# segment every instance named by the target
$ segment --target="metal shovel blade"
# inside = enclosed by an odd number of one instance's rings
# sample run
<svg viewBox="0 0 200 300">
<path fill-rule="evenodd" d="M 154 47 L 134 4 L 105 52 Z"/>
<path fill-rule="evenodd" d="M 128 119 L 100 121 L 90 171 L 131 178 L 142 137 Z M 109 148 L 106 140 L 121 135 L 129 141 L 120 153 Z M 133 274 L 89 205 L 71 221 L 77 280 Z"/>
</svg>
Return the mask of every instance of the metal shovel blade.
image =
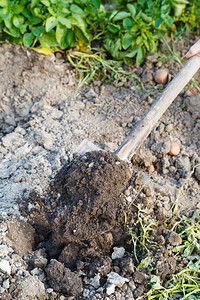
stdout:
<svg viewBox="0 0 200 300">
<path fill-rule="evenodd" d="M 90 141 L 86 139 L 85 138 L 77 148 L 75 152 L 76 153 L 80 155 L 84 155 L 85 153 L 94 151 L 98 151 L 102 150 L 102 149 L 94 144 Z"/>
</svg>

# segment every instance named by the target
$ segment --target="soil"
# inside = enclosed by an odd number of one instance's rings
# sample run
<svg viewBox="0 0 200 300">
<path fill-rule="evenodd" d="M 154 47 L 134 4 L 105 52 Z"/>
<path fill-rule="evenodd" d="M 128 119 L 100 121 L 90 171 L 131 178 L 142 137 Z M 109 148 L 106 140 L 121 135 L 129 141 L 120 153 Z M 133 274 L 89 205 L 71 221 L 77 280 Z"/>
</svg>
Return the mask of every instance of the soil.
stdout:
<svg viewBox="0 0 200 300">
<path fill-rule="evenodd" d="M 145 90 L 141 89 L 140 84 L 129 79 L 117 87 L 113 84 L 95 81 L 90 85 L 82 87 L 76 94 L 77 80 L 72 69 L 63 56 L 59 54 L 44 56 L 16 45 L 0 44 L 1 97 L 0 106 L 0 214 L 0 299 L 60 299 L 137 299 L 148 291 L 147 280 L 151 271 L 146 267 L 137 269 L 138 262 L 147 256 L 144 248 L 135 258 L 130 232 L 140 235 L 140 225 L 138 219 L 142 210 L 147 220 L 154 220 L 154 229 L 151 233 L 151 239 L 157 244 L 149 245 L 152 266 L 161 279 L 161 283 L 165 286 L 170 275 L 178 270 L 176 259 L 167 248 L 169 244 L 175 247 L 182 244 L 181 237 L 170 228 L 164 226 L 166 221 L 173 218 L 174 208 L 177 215 L 185 215 L 192 217 L 200 201 L 200 94 L 191 84 L 181 93 L 166 112 L 145 142 L 138 150 L 129 164 L 120 160 L 112 154 L 119 146 L 123 139 L 166 86 L 154 82 L 153 76 L 156 70 L 164 66 L 169 72 L 169 82 L 181 67 L 169 58 L 161 62 L 155 55 L 149 55 L 143 65 L 139 68 L 132 67 L 131 71 L 142 80 Z M 95 151 L 81 156 L 76 154 L 76 150 L 85 137 L 101 147 L 103 151 Z M 194 37 L 177 41 L 176 48 L 181 50 L 179 54 L 183 57 L 189 46 L 195 41 Z M 180 146 L 180 153 L 176 157 L 169 154 L 171 142 L 177 142 Z M 161 47 L 162 54 L 166 51 Z"/>
</svg>

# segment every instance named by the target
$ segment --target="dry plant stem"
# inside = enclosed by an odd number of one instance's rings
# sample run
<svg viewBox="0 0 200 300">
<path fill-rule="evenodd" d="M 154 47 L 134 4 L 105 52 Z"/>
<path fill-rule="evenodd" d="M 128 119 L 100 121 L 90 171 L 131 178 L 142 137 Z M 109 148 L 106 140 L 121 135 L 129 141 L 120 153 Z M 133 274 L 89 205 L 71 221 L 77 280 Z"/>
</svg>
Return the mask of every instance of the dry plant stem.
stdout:
<svg viewBox="0 0 200 300">
<path fill-rule="evenodd" d="M 150 133 L 158 121 L 177 96 L 191 79 L 198 70 L 200 66 L 200 56 L 194 56 L 190 59 L 189 59 L 182 69 L 179 72 L 153 104 L 151 107 L 138 123 L 134 127 L 127 137 L 124 140 L 119 148 L 114 154 L 117 155 L 121 159 L 125 161 L 130 160 L 139 146 L 140 146 Z"/>
</svg>

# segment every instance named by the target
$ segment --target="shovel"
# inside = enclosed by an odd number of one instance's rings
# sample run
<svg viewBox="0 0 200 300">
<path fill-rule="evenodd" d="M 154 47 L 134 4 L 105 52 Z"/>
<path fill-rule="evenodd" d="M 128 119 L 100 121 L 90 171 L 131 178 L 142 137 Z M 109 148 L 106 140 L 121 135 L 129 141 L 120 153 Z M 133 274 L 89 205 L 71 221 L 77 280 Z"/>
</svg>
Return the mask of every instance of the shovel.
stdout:
<svg viewBox="0 0 200 300">
<path fill-rule="evenodd" d="M 179 72 L 174 78 L 168 85 L 161 94 L 155 101 L 150 108 L 144 115 L 141 120 L 137 122 L 129 134 L 125 138 L 120 146 L 113 154 L 118 156 L 121 160 L 126 161 L 130 161 L 132 157 L 135 153 L 138 148 L 148 136 L 158 121 L 188 82 L 189 82 L 200 67 L 200 56 L 196 55 L 191 58 L 186 63 Z M 86 139 L 79 145 L 75 153 L 82 155 L 87 152 L 102 150 L 97 146 L 93 144 L 93 143 Z"/>
</svg>

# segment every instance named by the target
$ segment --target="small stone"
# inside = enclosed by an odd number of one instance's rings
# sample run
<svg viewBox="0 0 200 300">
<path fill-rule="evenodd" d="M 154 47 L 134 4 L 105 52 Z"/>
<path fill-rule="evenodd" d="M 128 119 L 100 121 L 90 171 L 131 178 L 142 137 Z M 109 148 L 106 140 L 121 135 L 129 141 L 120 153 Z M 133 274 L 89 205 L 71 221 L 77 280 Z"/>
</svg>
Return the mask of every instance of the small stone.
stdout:
<svg viewBox="0 0 200 300">
<path fill-rule="evenodd" d="M 108 284 L 107 288 L 106 289 L 106 294 L 109 295 L 113 294 L 115 291 L 115 285 L 113 284 Z"/>
<path fill-rule="evenodd" d="M 161 69 L 163 68 L 159 69 L 155 72 L 154 79 L 156 83 L 166 84 L 165 83 L 167 82 L 168 78 L 168 71 L 165 69 Z"/>
<path fill-rule="evenodd" d="M 137 271 L 135 273 L 134 271 L 133 278 L 134 282 L 138 283 L 139 284 L 143 283 L 145 281 L 146 277 L 144 273 Z"/>
<path fill-rule="evenodd" d="M 179 234 L 175 233 L 177 232 L 172 231 L 170 234 L 170 235 L 168 239 L 168 240 L 171 244 L 173 246 L 177 246 L 182 244 L 182 239 Z"/>
<path fill-rule="evenodd" d="M 98 274 L 93 278 L 91 278 L 89 284 L 90 282 L 90 286 L 91 284 L 96 290 L 100 285 L 100 275 Z"/>
<path fill-rule="evenodd" d="M 115 292 L 115 287 L 117 287 L 121 288 L 124 284 L 125 282 L 129 282 L 130 281 L 126 278 L 122 277 L 117 273 L 113 272 L 111 272 L 107 275 L 106 292 L 109 296 L 110 295 Z"/>
<path fill-rule="evenodd" d="M 122 247 L 114 247 L 113 250 L 114 250 L 111 256 L 112 260 L 119 258 L 122 258 L 123 257 L 125 253 L 125 249 Z"/>
<path fill-rule="evenodd" d="M 169 151 L 169 154 L 175 156 L 179 154 L 180 152 L 180 147 L 178 143 L 174 142 L 172 143 L 171 143 Z"/>
<path fill-rule="evenodd" d="M 10 252 L 8 246 L 6 245 L 0 245 L 0 257 L 1 257 L 5 256 Z"/>
<path fill-rule="evenodd" d="M 170 124 L 166 126 L 165 131 L 167 132 L 171 132 L 172 131 L 174 126 L 172 125 L 174 124 Z"/>
<path fill-rule="evenodd" d="M 9 279 L 6 279 L 3 283 L 3 288 L 8 289 L 9 289 L 10 283 L 9 284 Z"/>
<path fill-rule="evenodd" d="M 133 294 L 136 299 L 137 299 L 141 296 L 142 296 L 145 290 L 145 287 L 143 285 L 139 285 L 134 291 Z"/>
<path fill-rule="evenodd" d="M 9 276 L 11 273 L 11 267 L 9 261 L 8 261 L 4 259 L 3 259 L 1 260 L 0 261 L 0 270 L 3 272 L 7 273 Z"/>
</svg>

